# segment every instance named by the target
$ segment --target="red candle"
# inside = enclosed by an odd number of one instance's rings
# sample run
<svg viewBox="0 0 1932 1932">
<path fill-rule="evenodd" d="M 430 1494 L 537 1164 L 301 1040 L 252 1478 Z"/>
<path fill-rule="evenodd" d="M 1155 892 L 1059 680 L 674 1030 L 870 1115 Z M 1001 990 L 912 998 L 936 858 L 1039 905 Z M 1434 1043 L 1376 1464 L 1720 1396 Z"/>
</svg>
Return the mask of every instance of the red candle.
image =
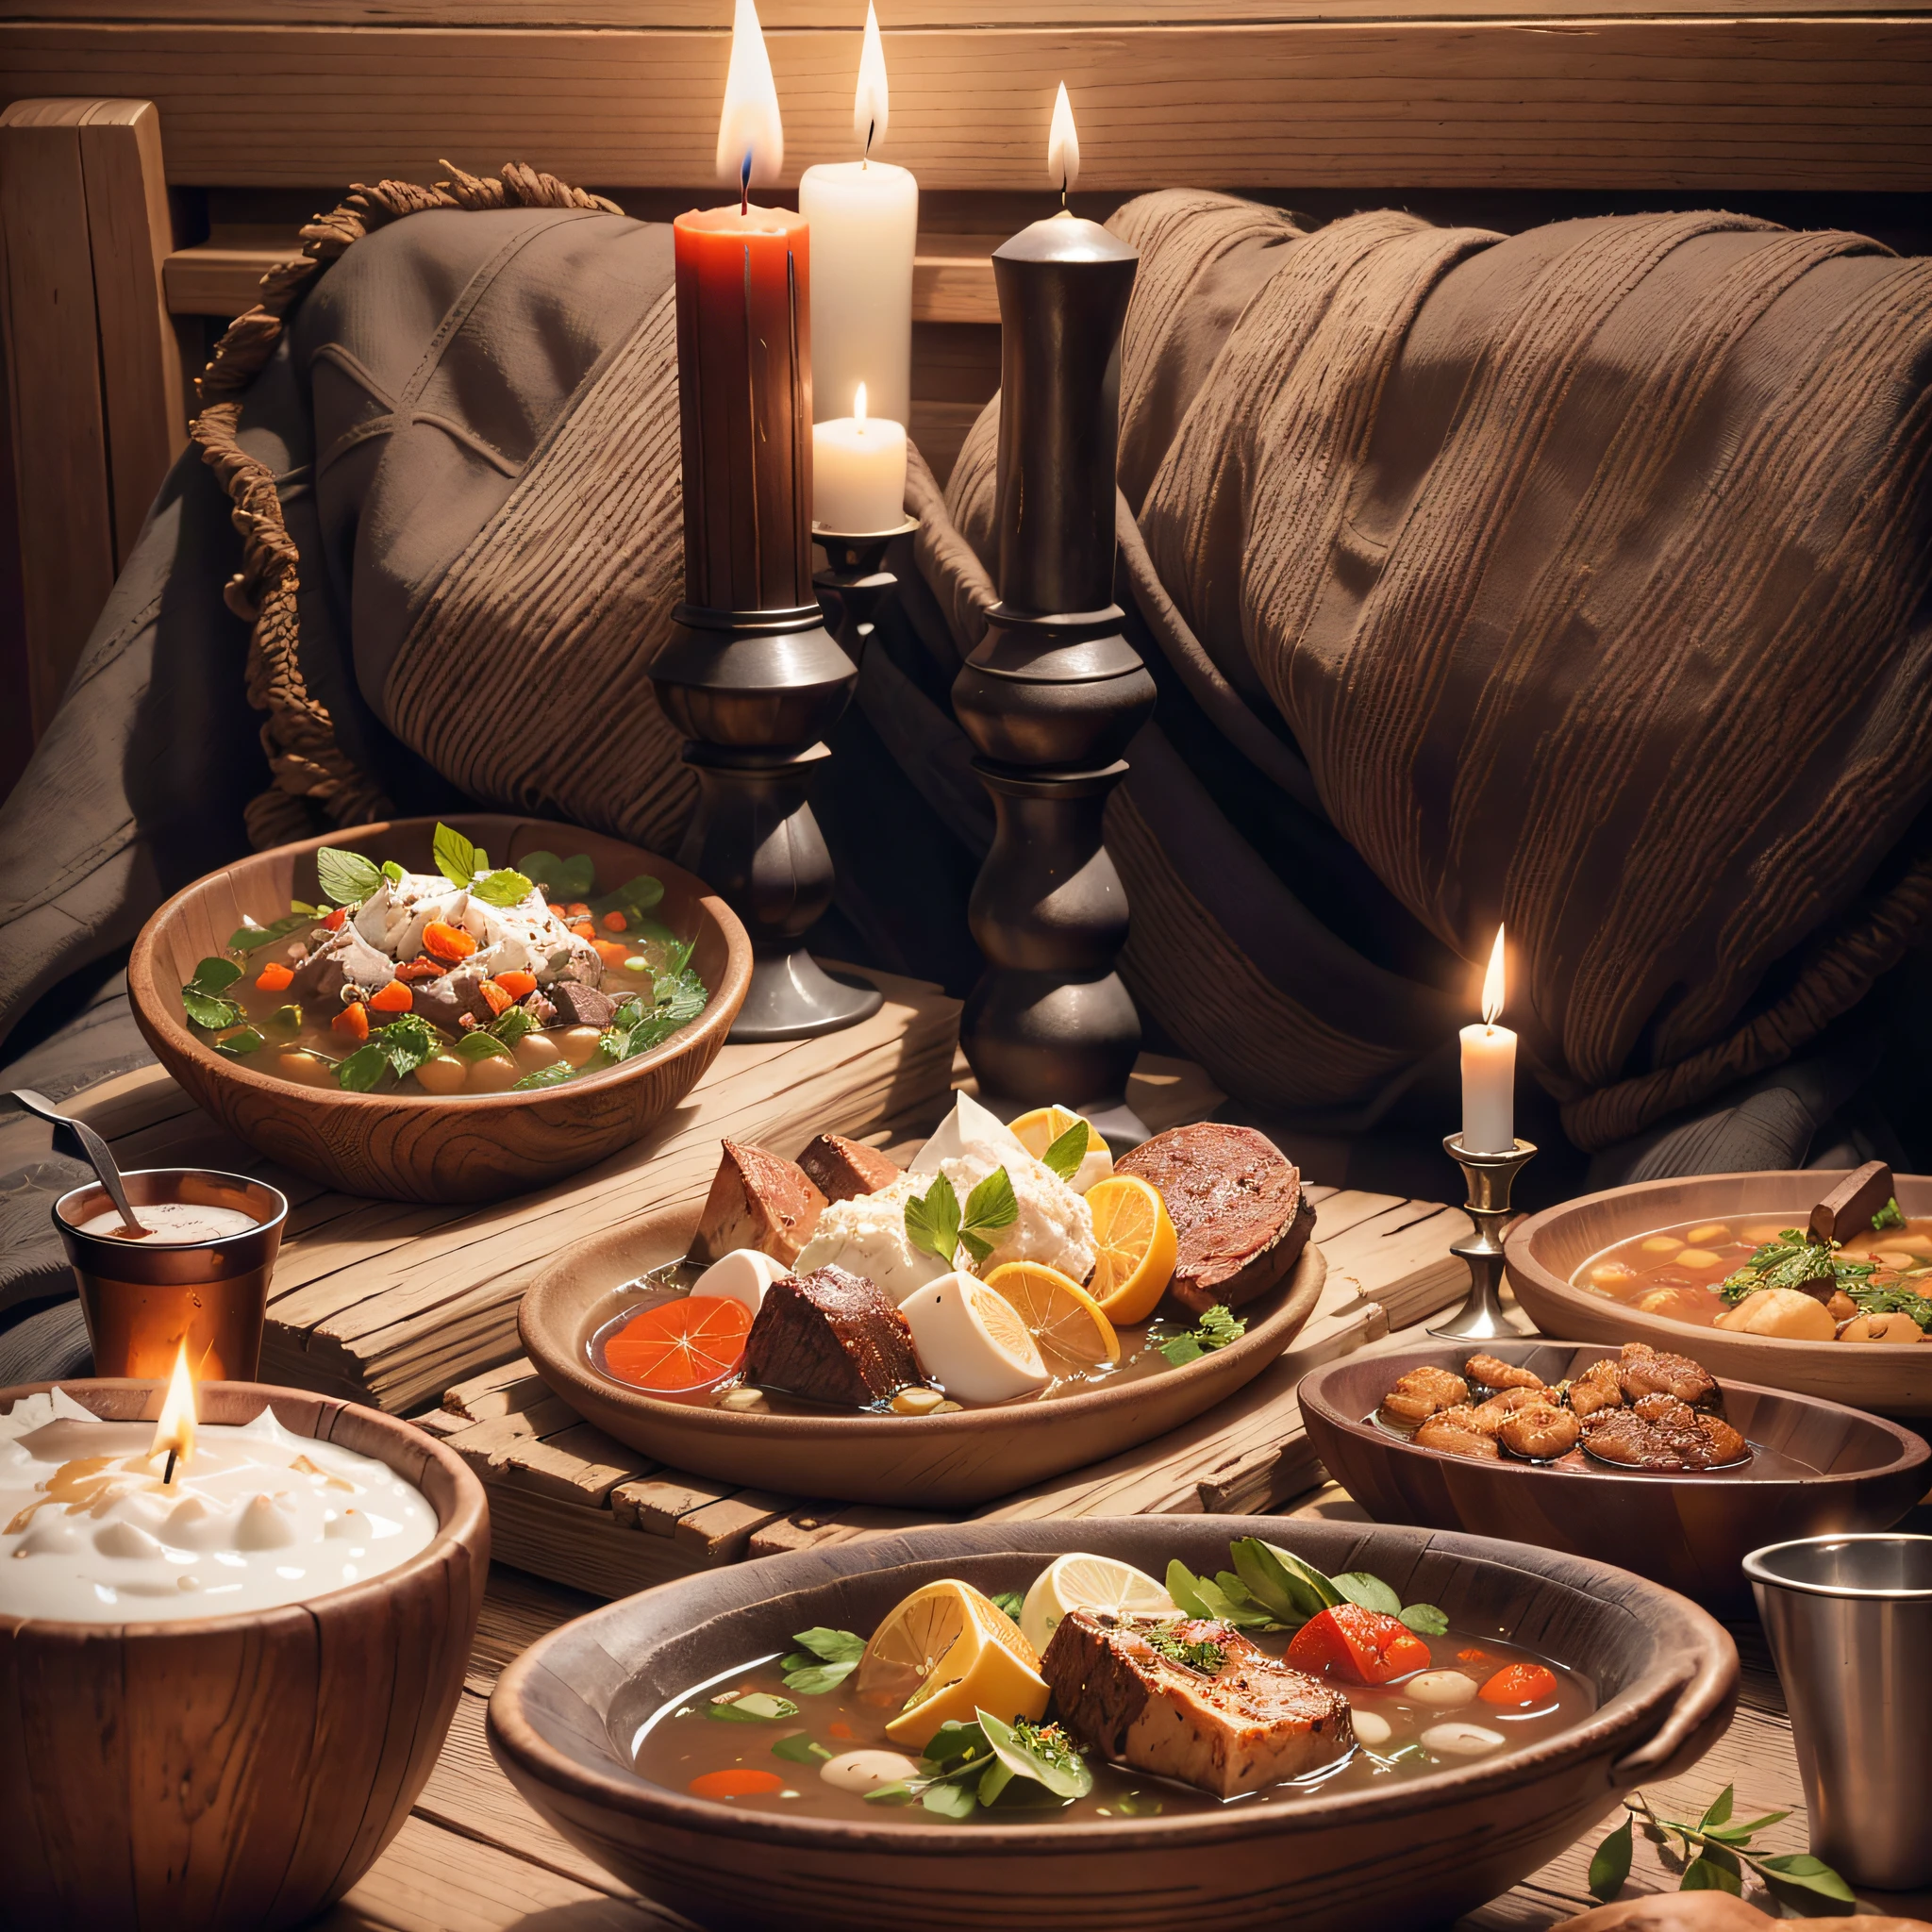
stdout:
<svg viewBox="0 0 1932 1932">
<path fill-rule="evenodd" d="M 744 611 L 795 608 L 814 603 L 810 560 L 811 425 L 808 224 L 797 212 L 742 205 L 684 214 L 675 224 L 687 602 L 708 609 Z"/>
</svg>

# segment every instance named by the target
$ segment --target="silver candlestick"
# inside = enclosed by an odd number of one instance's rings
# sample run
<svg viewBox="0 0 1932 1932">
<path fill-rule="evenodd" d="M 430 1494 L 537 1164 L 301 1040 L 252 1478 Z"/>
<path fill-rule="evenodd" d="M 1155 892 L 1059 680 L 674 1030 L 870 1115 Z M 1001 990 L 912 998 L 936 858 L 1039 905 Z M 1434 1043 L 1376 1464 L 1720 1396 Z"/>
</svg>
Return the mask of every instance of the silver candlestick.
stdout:
<svg viewBox="0 0 1932 1932">
<path fill-rule="evenodd" d="M 1443 1147 L 1464 1174 L 1467 1197 L 1464 1207 L 1475 1224 L 1474 1233 L 1450 1249 L 1468 1265 L 1473 1286 L 1462 1307 L 1446 1321 L 1426 1330 L 1432 1336 L 1461 1341 L 1483 1341 L 1519 1338 L 1522 1332 L 1507 1322 L 1501 1301 L 1506 1249 L 1499 1236 L 1511 1212 L 1510 1196 L 1515 1177 L 1538 1150 L 1534 1144 L 1518 1139 L 1510 1151 L 1496 1153 L 1475 1152 L 1463 1146 L 1457 1135 L 1444 1138 Z"/>
</svg>

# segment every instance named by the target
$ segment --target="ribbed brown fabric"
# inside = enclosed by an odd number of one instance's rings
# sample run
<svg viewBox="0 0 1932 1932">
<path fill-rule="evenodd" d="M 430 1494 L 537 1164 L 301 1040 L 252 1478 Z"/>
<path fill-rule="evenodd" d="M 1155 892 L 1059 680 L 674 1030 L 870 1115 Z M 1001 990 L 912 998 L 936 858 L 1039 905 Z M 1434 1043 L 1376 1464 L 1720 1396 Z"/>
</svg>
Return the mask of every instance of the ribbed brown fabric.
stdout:
<svg viewBox="0 0 1932 1932">
<path fill-rule="evenodd" d="M 1143 257 L 1123 364 L 1124 584 L 1187 691 L 1256 770 L 1334 824 L 1426 933 L 1475 962 L 1501 918 L 1511 931 L 1511 1019 L 1580 1144 L 1604 1147 L 1790 1056 L 1932 930 L 1932 854 L 1915 823 L 1932 796 L 1932 261 L 1900 261 L 1860 237 L 1790 232 L 1720 213 L 1563 223 L 1507 240 L 1375 212 L 1302 237 L 1281 217 L 1217 195 L 1147 196 L 1114 218 Z M 1300 947 L 1288 877 L 1279 920 L 1248 918 L 1256 855 L 1208 803 L 1168 812 L 1132 777 L 1108 821 L 1134 910 L 1125 970 L 1139 998 L 1237 1094 L 1300 1108 L 1359 1106 L 1421 1057 L 1445 991 L 1382 974 L 1387 1027 L 1328 955 Z M 992 409 L 971 435 L 945 498 L 957 533 L 927 527 L 921 555 L 943 608 L 960 609 L 952 543 L 990 552 Z"/>
</svg>

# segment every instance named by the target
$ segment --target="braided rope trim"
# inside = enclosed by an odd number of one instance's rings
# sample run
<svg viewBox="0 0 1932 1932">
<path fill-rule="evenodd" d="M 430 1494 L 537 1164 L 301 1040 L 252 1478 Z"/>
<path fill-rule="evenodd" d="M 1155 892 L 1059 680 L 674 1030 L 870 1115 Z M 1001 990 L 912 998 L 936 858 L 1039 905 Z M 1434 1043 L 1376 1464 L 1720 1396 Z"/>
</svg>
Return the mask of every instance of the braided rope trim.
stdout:
<svg viewBox="0 0 1932 1932">
<path fill-rule="evenodd" d="M 289 534 L 272 472 L 240 446 L 238 436 L 243 394 L 267 363 L 283 333 L 287 318 L 323 271 L 364 235 L 393 221 L 430 209 L 479 210 L 512 207 L 591 209 L 618 214 L 617 205 L 521 163 L 508 163 L 497 177 L 475 177 L 443 159 L 449 177 L 430 187 L 394 181 L 355 186 L 340 206 L 300 229 L 303 254 L 275 266 L 261 278 L 259 302 L 229 325 L 196 385 L 201 408 L 189 432 L 232 500 L 231 519 L 243 540 L 243 567 L 223 589 L 227 608 L 252 626 L 247 673 L 247 700 L 268 715 L 259 734 L 274 778 L 273 788 L 249 803 L 245 815 L 250 841 L 257 850 L 307 836 L 313 830 L 311 804 L 336 825 L 390 816 L 392 808 L 377 783 L 339 746 L 329 710 L 308 688 L 300 667 L 297 613 L 299 552 Z"/>
</svg>

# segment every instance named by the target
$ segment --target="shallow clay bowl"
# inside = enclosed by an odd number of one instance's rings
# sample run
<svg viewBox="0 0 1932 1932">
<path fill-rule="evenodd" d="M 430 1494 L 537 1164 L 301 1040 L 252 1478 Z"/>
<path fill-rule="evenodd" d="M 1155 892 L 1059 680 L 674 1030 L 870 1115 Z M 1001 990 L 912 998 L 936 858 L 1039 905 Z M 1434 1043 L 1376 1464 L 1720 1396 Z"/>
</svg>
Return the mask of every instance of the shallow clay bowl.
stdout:
<svg viewBox="0 0 1932 1932">
<path fill-rule="evenodd" d="M 1751 1602 L 1740 1561 L 1753 1549 L 1778 1539 L 1887 1528 L 1905 1516 L 1927 1487 L 1932 1448 L 1908 1429 L 1824 1400 L 1724 1381 L 1725 1414 L 1755 1446 L 1809 1464 L 1819 1473 L 1808 1477 L 1749 1462 L 1733 1471 L 1678 1475 L 1550 1470 L 1507 1457 L 1493 1463 L 1419 1447 L 1372 1420 L 1381 1397 L 1400 1374 L 1425 1364 L 1461 1372 L 1472 1346 L 1438 1345 L 1341 1359 L 1313 1371 L 1299 1385 L 1299 1401 L 1309 1440 L 1331 1476 L 1376 1519 L 1502 1538 L 1616 1564 L 1727 1612 L 1743 1613 Z M 1554 1384 L 1617 1352 L 1601 1344 L 1520 1341 L 1486 1349 Z"/>
<path fill-rule="evenodd" d="M 299 1085 L 222 1055 L 185 1021 L 179 989 L 202 958 L 219 953 L 248 913 L 264 925 L 286 913 L 291 897 L 317 903 L 314 853 L 325 843 L 431 874 L 434 818 L 368 824 L 274 849 L 208 875 L 175 895 L 150 919 L 136 943 L 127 974 L 137 1024 L 162 1063 L 196 1102 L 246 1141 L 286 1167 L 351 1193 L 435 1203 L 495 1199 L 572 1174 L 638 1140 L 684 1097 L 714 1059 L 743 1000 L 752 961 L 748 936 L 728 908 L 693 875 L 654 854 L 585 829 L 507 815 L 471 814 L 446 820 L 504 864 L 540 850 L 591 857 L 600 891 L 649 873 L 665 887 L 656 918 L 694 947 L 691 963 L 712 994 L 703 1013 L 669 1040 L 606 1074 L 532 1092 L 442 1098 L 393 1091 L 362 1094 Z"/>
<path fill-rule="evenodd" d="M 1726 1727 L 1736 1696 L 1737 1653 L 1723 1628 L 1685 1600 L 1604 1565 L 1462 1536 L 1400 1528 L 1228 1517 L 1142 1517 L 940 1526 L 768 1559 L 683 1580 L 599 1609 L 545 1636 L 500 1676 L 489 1711 L 491 1747 L 519 1790 L 563 1835 L 651 1898 L 708 1927 L 1108 1927 L 1109 1932 L 1196 1932 L 1213 1925 L 1293 1926 L 1300 1932 L 1442 1924 L 1523 1879 L 1613 1807 L 1620 1793 L 1688 1768 Z M 910 1590 L 940 1577 L 962 1577 L 987 1591 L 1023 1591 L 1054 1555 L 1075 1549 L 1118 1557 L 1158 1576 L 1175 1557 L 1199 1573 L 1226 1567 L 1229 1541 L 1260 1530 L 1331 1574 L 1366 1568 L 1411 1600 L 1439 1603 L 1461 1629 L 1493 1630 L 1595 1678 L 1601 1707 L 1561 1733 L 1518 1753 L 1358 1790 L 1172 1817 L 944 1825 L 760 1816 L 646 1781 L 630 1770 L 625 1740 L 665 1701 L 815 1624 L 868 1632 Z"/>
<path fill-rule="evenodd" d="M 1574 1270 L 1593 1256 L 1629 1237 L 1689 1221 L 1773 1221 L 1803 1228 L 1813 1206 L 1845 1176 L 1845 1171 L 1820 1170 L 1710 1175 L 1638 1184 L 1570 1201 L 1521 1222 L 1507 1241 L 1507 1271 L 1520 1305 L 1543 1333 L 1606 1342 L 1642 1341 L 1660 1350 L 1687 1353 L 1721 1377 L 1802 1393 L 1893 1417 L 1932 1417 L 1932 1341 L 1915 1345 L 1849 1344 L 1746 1336 L 1654 1315 L 1572 1284 Z M 1896 1199 L 1907 1217 L 1932 1215 L 1932 1176 L 1898 1175 Z"/>
<path fill-rule="evenodd" d="M 92 1624 L 0 1616 L 0 1859 L 10 1923 L 27 1925 L 230 1928 L 240 1932 L 298 1924 L 349 1890 L 398 1831 L 432 1770 L 460 1693 L 489 1569 L 489 1517 L 480 1483 L 450 1450 L 402 1421 L 333 1399 L 258 1384 L 208 1382 L 195 1391 L 203 1422 L 243 1424 L 270 1404 L 286 1428 L 381 1460 L 425 1493 L 441 1524 L 430 1545 L 390 1573 L 283 1607 L 172 1623 Z M 158 1384 L 81 1379 L 58 1386 L 104 1420 L 129 1421 L 158 1415 Z M 49 1385 L 0 1391 L 0 1409 Z"/>
<path fill-rule="evenodd" d="M 611 1380 L 591 1364 L 590 1341 L 625 1305 L 625 1284 L 686 1254 L 695 1228 L 696 1208 L 666 1209 L 564 1249 L 539 1274 L 520 1304 L 519 1325 L 524 1347 L 545 1383 L 571 1407 L 614 1438 L 675 1467 L 742 1485 L 824 1499 L 936 1507 L 974 1505 L 1138 1445 L 1196 1416 L 1257 1375 L 1286 1349 L 1314 1308 L 1325 1276 L 1325 1260 L 1311 1241 L 1284 1284 L 1240 1310 L 1250 1324 L 1243 1339 L 1184 1365 L 1072 1396 L 930 1416 L 907 1417 L 839 1411 L 799 1415 L 732 1411 L 653 1397 Z"/>
</svg>

